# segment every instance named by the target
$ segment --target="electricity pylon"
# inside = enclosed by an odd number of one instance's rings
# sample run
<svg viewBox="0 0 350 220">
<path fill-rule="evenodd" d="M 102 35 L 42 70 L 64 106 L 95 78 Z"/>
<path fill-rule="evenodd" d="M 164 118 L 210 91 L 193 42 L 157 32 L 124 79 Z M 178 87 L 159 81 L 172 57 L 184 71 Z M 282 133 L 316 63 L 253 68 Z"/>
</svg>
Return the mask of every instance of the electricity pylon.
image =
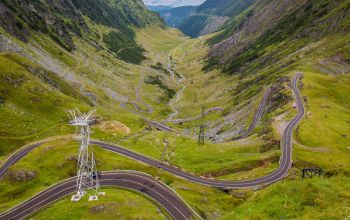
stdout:
<svg viewBox="0 0 350 220">
<path fill-rule="evenodd" d="M 71 201 L 75 202 L 80 201 L 83 196 L 88 193 L 89 195 L 89 201 L 98 200 L 98 195 L 101 195 L 105 193 L 100 192 L 100 188 L 99 181 L 100 173 L 97 171 L 96 166 L 93 149 L 89 148 L 90 138 L 90 125 L 93 121 L 92 117 L 94 116 L 95 110 L 93 110 L 87 113 L 82 113 L 77 109 L 71 110 L 69 112 L 71 118 L 70 125 L 75 126 L 80 129 L 79 139 L 81 139 L 81 144 L 79 149 L 78 164 L 77 180 L 76 185 L 76 194 L 72 196 Z"/>
<path fill-rule="evenodd" d="M 198 141 L 198 145 L 205 145 L 205 128 L 204 124 L 205 112 L 205 107 L 202 108 L 201 122 L 199 134 Z"/>
</svg>

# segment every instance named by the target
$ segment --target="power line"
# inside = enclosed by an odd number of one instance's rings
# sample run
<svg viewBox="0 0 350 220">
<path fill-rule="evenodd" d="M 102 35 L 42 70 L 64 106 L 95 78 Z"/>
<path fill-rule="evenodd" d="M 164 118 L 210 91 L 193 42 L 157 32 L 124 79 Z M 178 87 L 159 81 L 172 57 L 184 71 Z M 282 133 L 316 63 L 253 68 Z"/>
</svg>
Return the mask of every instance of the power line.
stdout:
<svg viewBox="0 0 350 220">
<path fill-rule="evenodd" d="M 198 141 L 198 145 L 205 145 L 205 128 L 204 124 L 205 112 L 205 107 L 202 107 L 201 122 L 199 134 Z"/>
</svg>

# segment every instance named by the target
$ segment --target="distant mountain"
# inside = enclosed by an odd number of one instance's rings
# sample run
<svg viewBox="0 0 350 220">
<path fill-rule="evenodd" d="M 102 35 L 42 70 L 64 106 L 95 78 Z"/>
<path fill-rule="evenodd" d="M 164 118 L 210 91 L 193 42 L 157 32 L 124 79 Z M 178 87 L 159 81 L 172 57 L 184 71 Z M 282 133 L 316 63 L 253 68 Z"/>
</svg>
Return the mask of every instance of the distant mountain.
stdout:
<svg viewBox="0 0 350 220">
<path fill-rule="evenodd" d="M 170 6 L 162 6 L 164 5 L 155 6 L 147 5 L 147 8 L 152 11 L 158 12 L 171 9 L 173 8 Z"/>
<path fill-rule="evenodd" d="M 166 22 L 169 26 L 177 28 L 187 35 L 192 37 L 196 37 L 214 32 L 223 26 L 230 18 L 235 16 L 239 14 L 253 4 L 254 0 L 207 0 L 199 6 L 193 6 L 173 7 L 173 6 L 182 4 L 182 1 L 177 1 L 175 5 L 171 1 L 163 0 L 155 0 L 151 1 L 146 1 L 146 4 L 163 4 L 159 6 L 147 6 L 152 10 L 157 12 L 164 18 Z M 194 4 L 196 1 L 187 1 L 187 4 Z M 173 8 L 166 8 L 171 7 Z"/>
<path fill-rule="evenodd" d="M 202 35 L 208 34 L 217 31 L 227 21 L 232 17 L 239 15 L 243 11 L 253 4 L 255 0 L 208 0 L 196 8 L 196 10 L 187 17 L 183 21 L 178 27 L 181 31 L 188 35 L 192 37 L 196 37 Z"/>
<path fill-rule="evenodd" d="M 173 7 L 188 6 L 192 6 L 199 5 L 205 1 L 206 0 L 144 0 L 144 3 L 148 6 L 168 6 Z"/>
<path fill-rule="evenodd" d="M 188 18 L 191 14 L 197 7 L 195 6 L 181 6 L 183 7 L 179 7 L 163 10 L 158 11 L 160 15 L 164 18 L 167 24 L 172 27 L 178 27 L 182 24 L 184 20 Z"/>
</svg>

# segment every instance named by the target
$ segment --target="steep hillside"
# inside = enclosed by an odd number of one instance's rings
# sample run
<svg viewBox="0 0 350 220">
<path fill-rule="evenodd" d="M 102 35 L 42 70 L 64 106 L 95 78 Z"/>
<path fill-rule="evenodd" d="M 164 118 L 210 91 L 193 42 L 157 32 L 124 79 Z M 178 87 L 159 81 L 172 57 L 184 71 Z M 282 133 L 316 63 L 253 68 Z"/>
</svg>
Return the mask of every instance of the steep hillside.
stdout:
<svg viewBox="0 0 350 220">
<path fill-rule="evenodd" d="M 196 12 L 199 13 L 215 15 L 220 16 L 226 16 L 233 17 L 238 15 L 248 7 L 253 4 L 256 0 L 243 0 L 245 1 L 239 0 L 207 0 L 197 8 Z"/>
<path fill-rule="evenodd" d="M 189 17 L 192 12 L 196 9 L 196 6 L 181 6 L 183 7 L 179 7 L 163 10 L 159 10 L 158 12 L 165 20 L 168 25 L 168 26 L 177 28 L 183 21 Z"/>
<path fill-rule="evenodd" d="M 197 7 L 195 11 L 179 25 L 179 29 L 189 36 L 194 37 L 211 33 L 217 31 L 229 18 L 234 17 L 238 15 L 249 7 L 255 0 L 208 0 L 204 2 L 204 3 Z"/>
<path fill-rule="evenodd" d="M 141 0 L 135 1 L 108 1 L 104 0 L 92 1 L 71 0 L 51 1 L 33 1 L 31 2 L 19 0 L 11 1 L 5 0 L 0 3 L 0 14 L 1 20 L 0 25 L 8 32 L 19 39 L 26 42 L 31 35 L 31 31 L 39 31 L 49 35 L 55 41 L 69 51 L 73 51 L 76 47 L 73 41 L 73 36 L 78 36 L 84 39 L 89 39 L 92 43 L 98 36 L 88 26 L 82 16 L 87 16 L 94 22 L 109 27 L 110 31 L 104 35 L 103 41 L 116 56 L 128 62 L 141 62 L 144 58 L 142 54 L 143 50 L 134 40 L 135 35 L 132 27 L 143 27 L 144 25 L 152 23 L 161 25 L 162 22 L 158 15 L 147 10 Z"/>
<path fill-rule="evenodd" d="M 74 135 L 74 127 L 68 125 L 67 109 L 77 108 L 84 112 L 96 108 L 96 124 L 91 125 L 92 138 L 124 148 L 165 163 L 197 176 L 210 180 L 251 181 L 270 174 L 280 166 L 281 147 L 292 152 L 289 171 L 282 181 L 247 189 L 218 189 L 177 177 L 161 168 L 142 163 L 93 145 L 97 168 L 102 171 L 121 170 L 141 171 L 149 174 L 178 193 L 202 219 L 277 219 L 345 219 L 349 217 L 350 165 L 350 19 L 349 14 L 350 0 L 215 0 L 209 0 L 199 7 L 201 12 L 192 12 L 191 31 L 198 33 L 210 32 L 225 22 L 220 31 L 197 38 L 189 38 L 176 29 L 167 28 L 157 14 L 147 10 L 140 0 L 1 0 L 0 5 L 0 164 L 26 144 L 46 140 L 43 144 L 34 149 L 12 166 L 0 181 L 0 213 L 10 209 L 57 182 L 76 175 L 79 144 Z M 119 188 L 105 187 L 106 196 L 100 196 L 98 201 L 88 202 L 88 196 L 73 204 L 67 196 L 30 216 L 36 219 L 104 219 L 154 219 L 171 218 L 164 209 L 145 197 Z M 296 91 L 300 92 L 305 114 L 293 132 L 286 127 L 297 112 L 295 101 Z M 302 178 L 302 168 L 323 168 L 323 175 L 312 178 Z M 301 72 L 302 77 L 298 82 L 298 88 L 291 89 L 291 78 Z M 199 134 L 204 134 L 204 145 L 198 145 Z M 222 22 L 205 23 L 208 18 Z M 166 0 L 166 2 L 180 3 L 184 1 Z M 293 142 L 291 147 L 286 146 L 287 141 Z M 196 26 L 197 15 L 200 25 Z"/>
<path fill-rule="evenodd" d="M 191 5 L 198 5 L 202 3 L 206 0 L 144 0 L 145 4 L 149 6 L 162 6 L 179 7 Z"/>
<path fill-rule="evenodd" d="M 131 64 L 138 63 L 144 60 L 144 49 L 136 42 L 135 32 L 146 25 L 163 26 L 163 22 L 158 15 L 146 9 L 142 1 L 81 1 L 77 0 L 41 1 L 4 0 L 0 2 L 0 114 L 3 122 L 0 127 L 0 155 L 6 155 L 25 143 L 38 138 L 67 132 L 66 119 L 67 109 L 78 107 L 82 109 L 103 104 L 104 100 L 124 99 L 128 92 L 134 89 L 127 84 L 133 84 L 134 78 L 128 77 L 134 70 L 137 75 L 139 67 Z M 120 96 L 118 88 L 124 93 Z M 114 69 L 119 65 L 118 72 Z M 118 87 L 114 83 L 119 82 Z"/>
<path fill-rule="evenodd" d="M 168 10 L 173 8 L 174 7 L 168 6 L 164 6 L 160 5 L 158 6 L 146 5 L 147 8 L 152 11 L 159 12 L 164 10 Z"/>
<path fill-rule="evenodd" d="M 349 45 L 350 33 L 350 0 L 328 0 L 306 1 L 302 0 L 280 1 L 258 0 L 254 5 L 238 16 L 230 20 L 219 33 L 207 41 L 212 44 L 209 54 L 205 70 L 209 71 L 213 68 L 220 67 L 229 75 L 240 81 L 240 85 L 232 89 L 232 93 L 238 103 L 245 100 L 254 99 L 266 85 L 279 85 L 285 81 L 287 76 L 294 72 L 302 72 L 304 76 L 302 90 L 307 109 L 307 114 L 295 133 L 294 141 L 295 145 L 294 152 L 295 160 L 307 161 L 315 166 L 322 167 L 328 171 L 330 176 L 346 173 L 349 162 L 343 155 L 349 155 L 349 147 L 350 143 L 348 125 L 350 115 L 348 103 L 349 99 L 347 95 L 350 91 L 349 83 L 350 63 Z M 289 111 L 275 118 L 275 122 L 271 124 L 276 133 L 280 133 Z M 277 99 L 282 100 L 286 98 L 280 97 Z M 319 151 L 317 155 L 312 154 Z"/>
<path fill-rule="evenodd" d="M 281 58 L 282 53 L 290 54 L 299 50 L 311 43 L 318 41 L 327 36 L 344 33 L 348 33 L 350 27 L 349 22 L 349 18 L 350 2 L 341 0 L 332 1 L 328 0 L 314 1 L 292 0 L 294 1 L 271 1 L 261 0 L 256 2 L 253 6 L 238 16 L 231 19 L 223 28 L 223 32 L 211 39 L 209 42 L 215 44 L 212 48 L 209 55 L 211 64 L 215 64 L 222 65 L 226 72 L 237 73 L 251 72 L 262 67 L 267 66 L 272 64 Z M 294 57 L 290 61 L 290 65 L 301 58 Z"/>
</svg>

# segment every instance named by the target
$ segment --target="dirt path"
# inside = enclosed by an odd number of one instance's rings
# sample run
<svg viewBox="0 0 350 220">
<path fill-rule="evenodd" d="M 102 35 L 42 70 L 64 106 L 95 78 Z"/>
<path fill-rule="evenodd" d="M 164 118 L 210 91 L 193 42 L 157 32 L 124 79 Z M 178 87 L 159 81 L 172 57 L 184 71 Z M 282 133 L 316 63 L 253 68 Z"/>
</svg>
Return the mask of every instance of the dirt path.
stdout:
<svg viewBox="0 0 350 220">
<path fill-rule="evenodd" d="M 175 124 L 179 124 L 181 123 L 194 121 L 200 119 L 202 117 L 202 113 L 196 116 L 180 119 L 175 119 L 168 121 L 167 119 L 165 122 L 173 123 Z M 218 111 L 224 111 L 224 109 L 220 107 L 215 107 L 211 108 L 205 111 L 204 116 L 206 116 L 213 112 Z"/>
<path fill-rule="evenodd" d="M 180 74 L 181 78 L 177 81 L 176 80 L 174 71 L 176 71 L 176 65 L 172 65 L 175 67 L 173 69 L 171 64 L 173 63 L 171 59 L 169 54 L 168 65 L 168 70 L 171 74 L 171 76 L 172 80 L 176 82 L 176 85 L 177 87 L 181 86 L 182 88 L 177 92 L 176 97 L 176 98 L 171 100 L 168 105 L 169 105 L 172 110 L 172 112 L 166 120 L 167 121 L 172 121 L 174 117 L 178 115 L 179 113 L 180 112 L 176 109 L 175 105 L 183 96 L 185 88 L 186 90 L 186 85 L 182 83 L 185 79 L 186 80 L 185 76 L 181 75 Z"/>
</svg>

